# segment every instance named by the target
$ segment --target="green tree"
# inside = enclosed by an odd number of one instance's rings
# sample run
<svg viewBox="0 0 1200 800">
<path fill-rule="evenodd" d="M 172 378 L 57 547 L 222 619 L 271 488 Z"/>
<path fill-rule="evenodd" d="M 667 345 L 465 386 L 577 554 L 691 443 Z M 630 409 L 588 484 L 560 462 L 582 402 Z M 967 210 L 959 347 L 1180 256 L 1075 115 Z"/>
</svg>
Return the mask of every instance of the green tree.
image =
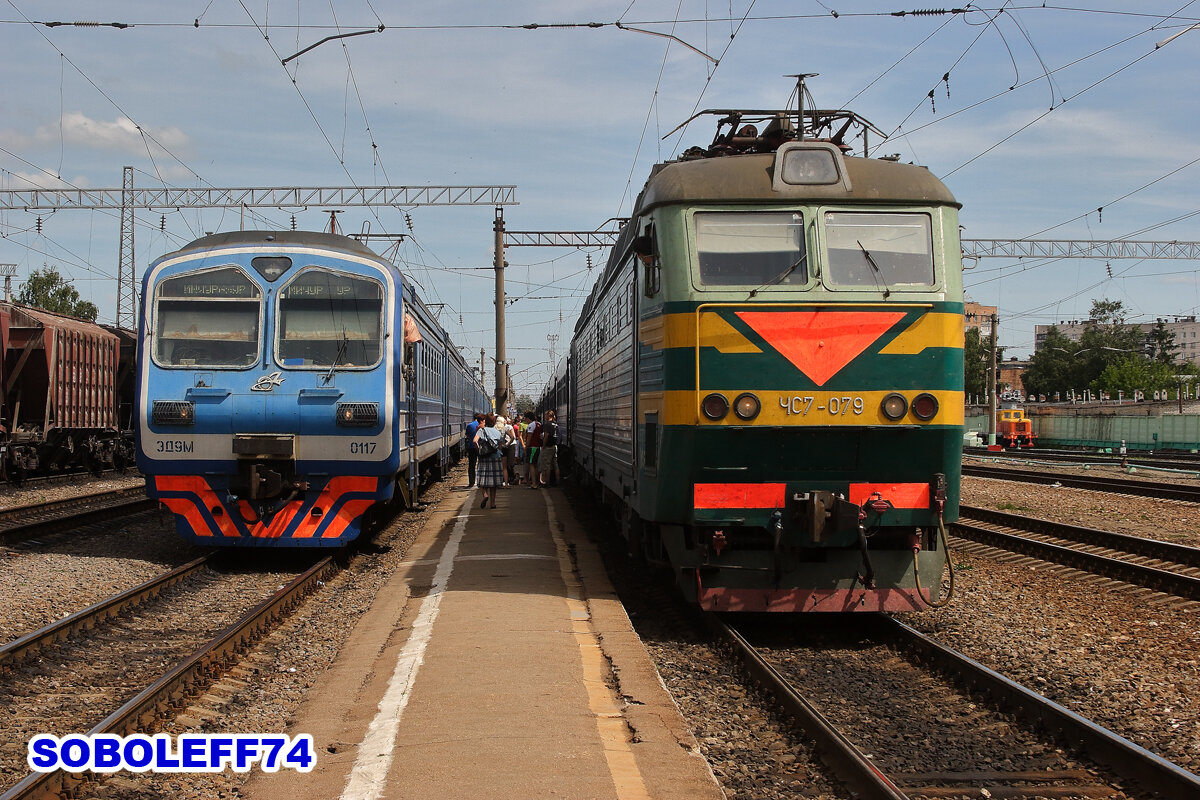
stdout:
<svg viewBox="0 0 1200 800">
<path fill-rule="evenodd" d="M 513 403 L 517 416 L 523 415 L 527 411 L 532 411 L 534 408 L 534 402 L 529 394 L 521 394 L 516 397 Z"/>
<path fill-rule="evenodd" d="M 34 270 L 27 281 L 20 286 L 16 296 L 18 302 L 56 313 L 66 314 L 94 322 L 98 314 L 98 309 L 93 303 L 80 299 L 79 292 L 53 267 L 44 264 L 42 270 Z"/>
<path fill-rule="evenodd" d="M 976 327 L 965 331 L 964 358 L 964 390 L 968 397 L 981 397 L 986 393 L 987 373 L 990 357 L 990 342 L 983 342 L 980 329 Z"/>
<path fill-rule="evenodd" d="M 1179 349 L 1175 344 L 1175 334 L 1167 330 L 1163 319 L 1158 319 L 1156 325 L 1147 336 L 1150 357 L 1157 362 L 1170 365 L 1175 362 Z"/>
<path fill-rule="evenodd" d="M 1060 332 L 1056 326 L 1051 326 L 1045 339 L 1031 357 L 1030 365 L 1023 376 L 1023 383 L 1028 394 L 1043 394 L 1051 398 L 1056 391 L 1064 398 L 1072 388 L 1083 389 L 1091 380 L 1078 385 L 1072 384 L 1076 377 L 1072 374 L 1075 361 L 1075 353 L 1081 346 Z"/>
<path fill-rule="evenodd" d="M 1096 323 L 1114 325 L 1124 325 L 1126 313 L 1122 301 L 1111 301 L 1106 299 L 1092 300 L 1092 308 L 1089 315 L 1089 320 Z"/>
</svg>

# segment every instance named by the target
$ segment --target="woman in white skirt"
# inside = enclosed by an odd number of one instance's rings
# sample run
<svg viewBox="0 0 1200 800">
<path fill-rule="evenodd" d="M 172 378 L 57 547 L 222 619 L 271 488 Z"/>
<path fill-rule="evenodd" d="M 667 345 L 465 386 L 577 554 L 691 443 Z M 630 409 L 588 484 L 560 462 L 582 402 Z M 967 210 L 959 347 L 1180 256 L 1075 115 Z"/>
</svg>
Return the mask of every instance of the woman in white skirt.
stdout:
<svg viewBox="0 0 1200 800">
<path fill-rule="evenodd" d="M 493 413 L 488 413 L 482 426 L 478 429 L 474 440 L 479 454 L 477 466 L 477 482 L 479 487 L 485 491 L 480 507 L 485 508 L 490 500 L 491 508 L 495 508 L 496 491 L 504 481 L 501 445 L 502 433 L 496 428 L 497 416 Z M 487 443 L 482 443 L 485 438 Z"/>
</svg>

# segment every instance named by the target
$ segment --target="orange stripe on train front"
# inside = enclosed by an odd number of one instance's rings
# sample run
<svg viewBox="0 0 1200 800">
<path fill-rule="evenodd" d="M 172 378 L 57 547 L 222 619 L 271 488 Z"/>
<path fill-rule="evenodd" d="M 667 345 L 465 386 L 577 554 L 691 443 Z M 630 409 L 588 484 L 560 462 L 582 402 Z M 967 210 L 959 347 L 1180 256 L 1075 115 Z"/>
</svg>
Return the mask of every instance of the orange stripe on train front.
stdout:
<svg viewBox="0 0 1200 800">
<path fill-rule="evenodd" d="M 201 476 L 155 476 L 156 488 L 160 494 L 164 492 L 191 493 L 195 495 L 204 509 L 223 508 L 222 504 L 215 493 Z M 212 525 L 205 520 L 196 503 L 184 498 L 165 498 L 161 500 L 175 513 L 186 517 L 195 536 L 213 536 Z M 232 521 L 224 513 L 211 515 L 222 536 L 233 538 L 240 538 L 240 533 Z"/>
<path fill-rule="evenodd" d="M 710 483 L 694 485 L 694 508 L 701 509 L 746 508 L 784 508 L 786 500 L 786 483 Z"/>
<path fill-rule="evenodd" d="M 882 499 L 890 502 L 894 508 L 917 509 L 930 509 L 930 483 L 866 483 L 856 484 L 852 483 L 849 487 L 849 502 L 860 506 L 870 498 L 877 491 Z"/>
<path fill-rule="evenodd" d="M 339 508 L 334 519 L 329 524 L 321 538 L 337 538 L 343 535 L 350 523 L 363 515 L 374 502 L 372 499 L 349 500 Z"/>
</svg>

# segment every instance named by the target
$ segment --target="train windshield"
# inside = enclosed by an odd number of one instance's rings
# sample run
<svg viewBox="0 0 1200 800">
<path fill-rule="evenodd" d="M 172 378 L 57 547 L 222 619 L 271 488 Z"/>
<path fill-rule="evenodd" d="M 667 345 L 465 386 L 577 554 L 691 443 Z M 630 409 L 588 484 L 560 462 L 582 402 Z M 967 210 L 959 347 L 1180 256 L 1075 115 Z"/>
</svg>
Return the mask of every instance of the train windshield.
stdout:
<svg viewBox="0 0 1200 800">
<path fill-rule="evenodd" d="M 696 244 L 700 281 L 704 286 L 724 286 L 805 285 L 808 281 L 808 274 L 803 217 L 799 212 L 705 212 L 695 214 Z"/>
<path fill-rule="evenodd" d="M 383 286 L 377 281 L 350 274 L 314 268 L 303 272 L 282 290 L 279 301 L 277 358 L 283 366 L 303 368 L 364 368 L 376 365 L 380 361 L 383 324 Z"/>
<path fill-rule="evenodd" d="M 830 282 L 836 285 L 872 287 L 888 292 L 898 287 L 910 286 L 931 287 L 935 282 L 930 215 L 917 213 L 883 213 L 827 212 L 825 216 L 825 230 L 828 258 L 828 274 Z"/>
<path fill-rule="evenodd" d="M 164 280 L 157 285 L 153 351 L 156 362 L 162 366 L 249 367 L 258 361 L 261 311 L 261 290 L 247 275 L 234 266 L 189 273 Z"/>
</svg>

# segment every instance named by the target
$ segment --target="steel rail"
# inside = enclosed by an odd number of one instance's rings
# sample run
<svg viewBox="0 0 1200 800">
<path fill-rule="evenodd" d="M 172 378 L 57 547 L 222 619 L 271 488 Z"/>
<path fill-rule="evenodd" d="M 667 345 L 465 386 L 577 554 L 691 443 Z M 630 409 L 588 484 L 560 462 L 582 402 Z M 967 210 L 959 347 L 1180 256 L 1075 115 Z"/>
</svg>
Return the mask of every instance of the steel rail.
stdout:
<svg viewBox="0 0 1200 800">
<path fill-rule="evenodd" d="M 138 586 L 96 603 L 42 628 L 20 637 L 0 647 L 0 673 L 11 668 L 19 659 L 46 646 L 66 639 L 71 633 L 92 627 L 97 623 L 115 616 L 124 610 L 141 603 L 185 579 L 207 565 L 212 554 L 194 560 L 160 575 Z"/>
<path fill-rule="evenodd" d="M 978 465 L 963 464 L 962 471 L 963 476 L 982 477 L 1048 485 L 1057 483 L 1062 486 L 1114 493 L 1118 493 L 1200 503 L 1200 488 L 1182 487 L 1177 484 L 1072 475 L 1024 470 L 994 468 Z"/>
<path fill-rule="evenodd" d="M 903 792 L 827 720 L 822 713 L 796 692 L 786 679 L 772 666 L 738 633 L 713 614 L 705 614 L 703 618 L 716 635 L 729 644 L 752 677 L 768 690 L 804 732 L 814 739 L 821 756 L 836 775 L 865 800 L 907 800 L 907 795 Z"/>
<path fill-rule="evenodd" d="M 1200 579 L 1152 567 L 1145 566 L 1076 549 L 1039 541 L 987 528 L 957 522 L 951 524 L 954 533 L 963 538 L 1034 557 L 1044 561 L 1061 564 L 1188 599 L 1200 600 Z"/>
<path fill-rule="evenodd" d="M 1038 449 L 1026 449 L 997 452 L 989 451 L 985 448 L 964 448 L 964 455 L 999 461 L 1058 462 L 1119 466 L 1151 467 L 1157 469 L 1171 469 L 1183 472 L 1200 472 L 1200 459 L 1176 453 L 1155 455 L 1144 451 L 1130 451 L 1124 456 L 1114 453 L 1049 451 Z"/>
<path fill-rule="evenodd" d="M 117 497 L 116 502 L 87 509 L 78 513 L 47 519 L 37 519 L 16 523 L 0 529 L 0 544 L 8 544 L 40 535 L 78 527 L 155 508 L 157 503 L 145 497 L 144 487 L 135 487 L 99 495 L 92 495 L 82 498 L 77 497 L 36 506 L 26 506 L 0 511 L 0 524 L 22 515 L 68 509 L 99 500 Z"/>
<path fill-rule="evenodd" d="M 1072 541 L 1193 567 L 1200 568 L 1200 548 L 1154 539 L 1057 522 L 1040 518 L 1014 514 L 978 507 L 960 505 L 960 521 L 963 517 L 1021 530 L 1043 534 Z"/>
<path fill-rule="evenodd" d="M 214 681 L 245 650 L 264 636 L 270 623 L 291 609 L 336 567 L 332 556 L 327 556 L 245 615 L 95 726 L 87 735 L 106 733 L 121 735 L 151 730 L 159 720 L 171 715 L 171 710 L 181 708 L 188 697 L 198 694 Z M 89 773 L 70 773 L 61 770 L 49 773 L 31 773 L 0 796 L 0 800 L 27 800 L 65 795 L 89 777 Z"/>
<path fill-rule="evenodd" d="M 1120 736 L 969 658 L 933 640 L 894 618 L 879 615 L 880 624 L 895 640 L 900 648 L 916 655 L 920 661 L 931 664 L 943 674 L 955 678 L 969 693 L 986 695 L 1002 706 L 1040 724 L 1047 730 L 1058 732 L 1062 740 L 1087 753 L 1091 759 L 1124 777 L 1137 780 L 1147 789 L 1171 798 L 1200 797 L 1200 777 Z"/>
</svg>

